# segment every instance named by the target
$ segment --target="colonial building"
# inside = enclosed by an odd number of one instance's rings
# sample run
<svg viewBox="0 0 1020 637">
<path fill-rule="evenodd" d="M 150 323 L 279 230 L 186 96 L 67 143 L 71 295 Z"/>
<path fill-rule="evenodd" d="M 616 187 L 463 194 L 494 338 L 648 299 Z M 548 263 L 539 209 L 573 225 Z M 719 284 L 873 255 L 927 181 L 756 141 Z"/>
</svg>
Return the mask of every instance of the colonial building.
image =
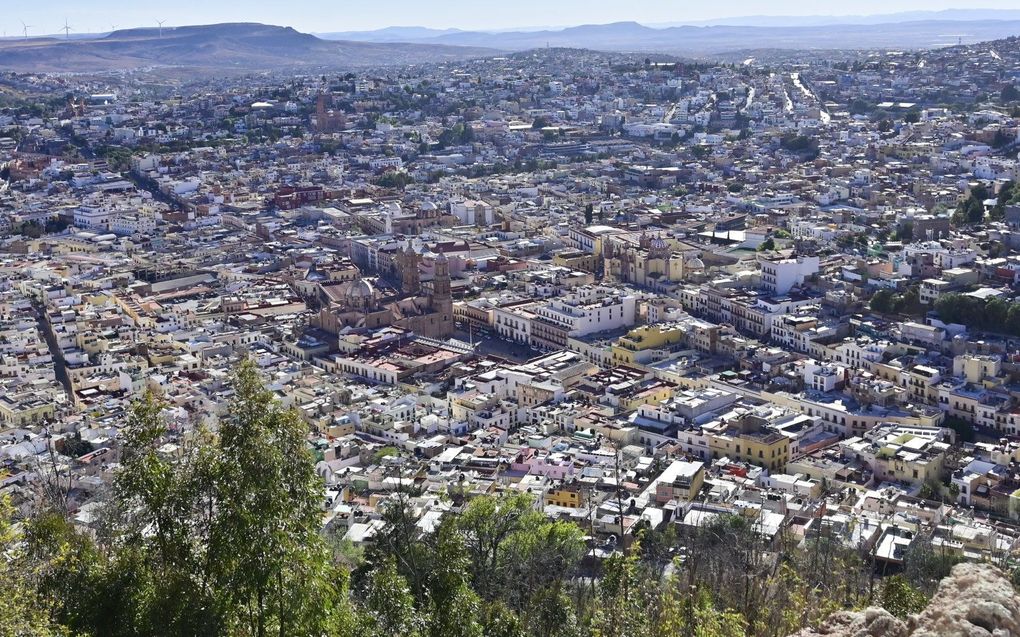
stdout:
<svg viewBox="0 0 1020 637">
<path fill-rule="evenodd" d="M 425 284 L 420 280 L 419 265 L 421 257 L 408 246 L 396 257 L 401 287 L 400 291 L 386 290 L 370 279 L 359 277 L 352 281 L 319 286 L 321 310 L 312 321 L 312 325 L 332 334 L 338 334 L 346 328 L 365 328 L 372 329 L 389 326 L 401 327 L 422 336 L 437 338 L 446 338 L 452 335 L 454 327 L 449 262 L 445 254 L 436 255 L 433 279 Z"/>
<path fill-rule="evenodd" d="M 704 271 L 704 265 L 698 257 L 698 250 L 685 245 L 672 245 L 669 241 L 658 236 L 652 237 L 643 232 L 636 245 L 617 237 L 607 241 L 604 250 L 606 276 L 614 280 L 652 288 L 665 284 L 682 281 L 691 273 Z"/>
</svg>

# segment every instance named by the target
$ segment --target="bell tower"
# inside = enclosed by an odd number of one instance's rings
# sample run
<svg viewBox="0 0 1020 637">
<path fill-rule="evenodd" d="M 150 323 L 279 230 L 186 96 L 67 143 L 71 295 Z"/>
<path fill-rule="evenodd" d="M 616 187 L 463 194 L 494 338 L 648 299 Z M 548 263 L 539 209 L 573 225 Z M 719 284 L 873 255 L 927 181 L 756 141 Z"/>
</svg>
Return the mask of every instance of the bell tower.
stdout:
<svg viewBox="0 0 1020 637">
<path fill-rule="evenodd" d="M 448 256 L 440 252 L 435 261 L 434 277 L 432 284 L 432 310 L 437 314 L 440 321 L 440 335 L 447 336 L 452 334 L 454 325 L 452 303 L 451 281 Z"/>
<path fill-rule="evenodd" d="M 419 260 L 419 256 L 412 248 L 409 242 L 405 248 L 398 254 L 398 266 L 402 292 L 409 295 L 419 293 L 421 288 L 420 281 L 420 275 L 418 267 Z"/>
</svg>

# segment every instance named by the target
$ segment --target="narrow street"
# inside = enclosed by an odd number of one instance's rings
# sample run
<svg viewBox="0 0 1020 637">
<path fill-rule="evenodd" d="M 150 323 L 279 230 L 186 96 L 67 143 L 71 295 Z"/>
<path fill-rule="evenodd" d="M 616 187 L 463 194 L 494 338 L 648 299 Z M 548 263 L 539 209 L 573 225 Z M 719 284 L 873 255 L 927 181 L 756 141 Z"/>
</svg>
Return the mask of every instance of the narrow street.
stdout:
<svg viewBox="0 0 1020 637">
<path fill-rule="evenodd" d="M 33 303 L 33 308 L 35 309 L 37 325 L 40 332 L 46 341 L 49 350 L 53 359 L 53 366 L 56 378 L 63 386 L 65 391 L 69 398 L 72 398 L 72 389 L 69 377 L 67 373 L 66 366 L 62 353 L 50 328 L 45 318 L 45 312 L 41 305 L 37 303 Z"/>
<path fill-rule="evenodd" d="M 171 197 L 161 191 L 152 180 L 145 178 L 139 176 L 132 171 L 127 171 L 123 174 L 140 190 L 144 190 L 152 194 L 154 200 L 164 203 L 171 207 L 175 211 L 180 210 L 180 205 Z"/>
</svg>

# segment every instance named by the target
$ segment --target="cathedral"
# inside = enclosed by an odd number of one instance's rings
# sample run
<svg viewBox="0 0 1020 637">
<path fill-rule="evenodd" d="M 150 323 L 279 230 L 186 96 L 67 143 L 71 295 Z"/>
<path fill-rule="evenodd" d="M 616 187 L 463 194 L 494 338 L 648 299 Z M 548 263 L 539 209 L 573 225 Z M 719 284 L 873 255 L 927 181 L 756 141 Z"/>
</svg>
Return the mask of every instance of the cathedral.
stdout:
<svg viewBox="0 0 1020 637">
<path fill-rule="evenodd" d="M 697 247 L 677 241 L 670 242 L 659 236 L 651 236 L 644 232 L 639 235 L 635 246 L 632 235 L 616 237 L 608 241 L 604 249 L 605 273 L 607 279 L 653 288 L 681 281 L 704 270 L 704 265 L 698 257 L 700 251 Z"/>
<path fill-rule="evenodd" d="M 367 278 L 359 277 L 350 281 L 319 286 L 318 295 L 321 306 L 319 313 L 312 321 L 312 325 L 332 334 L 338 334 L 345 329 L 373 329 L 392 326 L 409 330 L 420 336 L 443 339 L 452 336 L 454 328 L 450 271 L 449 261 L 445 254 L 439 253 L 435 259 L 434 276 L 432 281 L 423 283 L 420 278 L 419 265 L 421 258 L 409 245 L 397 255 L 397 267 L 401 288 L 399 292 L 382 288 Z"/>
</svg>

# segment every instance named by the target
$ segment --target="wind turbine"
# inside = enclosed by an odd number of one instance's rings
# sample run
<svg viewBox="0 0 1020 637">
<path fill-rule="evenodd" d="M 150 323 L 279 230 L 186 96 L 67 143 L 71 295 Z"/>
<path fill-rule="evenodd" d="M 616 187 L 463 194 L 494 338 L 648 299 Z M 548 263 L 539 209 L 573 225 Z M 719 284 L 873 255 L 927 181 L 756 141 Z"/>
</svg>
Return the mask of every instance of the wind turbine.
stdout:
<svg viewBox="0 0 1020 637">
<path fill-rule="evenodd" d="M 60 29 L 60 30 L 64 31 L 65 35 L 65 39 L 69 39 L 69 32 L 74 29 L 72 29 L 69 25 L 67 20 L 65 17 L 65 23 L 64 27 Z"/>
<path fill-rule="evenodd" d="M 117 29 L 117 25 L 115 24 L 111 24 L 111 33 L 115 32 Z"/>
<path fill-rule="evenodd" d="M 25 39 L 28 39 L 28 29 L 34 25 L 27 25 L 24 21 L 20 21 L 23 27 L 23 35 Z"/>
<path fill-rule="evenodd" d="M 163 24 L 167 21 L 165 20 L 156 20 L 157 23 L 159 28 L 159 36 L 161 39 L 162 35 L 162 30 Z"/>
</svg>

